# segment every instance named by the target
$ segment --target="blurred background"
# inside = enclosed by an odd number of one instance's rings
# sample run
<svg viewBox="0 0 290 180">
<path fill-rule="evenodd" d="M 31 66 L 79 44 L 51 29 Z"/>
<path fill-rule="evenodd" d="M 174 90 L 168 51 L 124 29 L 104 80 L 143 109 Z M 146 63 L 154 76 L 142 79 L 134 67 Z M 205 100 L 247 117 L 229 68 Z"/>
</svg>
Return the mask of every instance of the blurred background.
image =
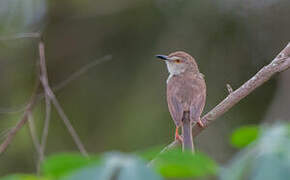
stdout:
<svg viewBox="0 0 290 180">
<path fill-rule="evenodd" d="M 8 130 L 13 127 L 22 115 L 22 109 L 29 100 L 36 82 L 38 54 L 38 38 L 16 38 L 21 33 L 41 32 L 46 46 L 46 56 L 49 80 L 52 87 L 56 86 L 82 67 L 107 55 L 113 56 L 110 60 L 97 65 L 56 92 L 57 97 L 88 151 L 94 153 L 115 150 L 126 152 L 132 152 L 169 143 L 174 139 L 174 124 L 168 112 L 166 100 L 166 81 L 168 74 L 165 65 L 154 57 L 155 54 L 168 54 L 173 51 L 182 50 L 188 52 L 196 58 L 201 72 L 205 75 L 207 86 L 207 101 L 204 113 L 208 111 L 227 96 L 226 83 L 232 84 L 233 90 L 237 88 L 276 56 L 289 41 L 290 15 L 290 0 L 221 0 L 217 1 L 203 0 L 188 1 L 184 0 L 127 0 L 123 1 L 111 0 L 69 0 L 0 0 L 0 7 L 0 124 L 1 142 Z M 276 76 L 243 100 L 197 137 L 195 143 L 198 150 L 206 153 L 221 164 L 226 163 L 236 150 L 229 145 L 229 136 L 234 129 L 240 125 L 287 120 L 290 115 L 290 98 L 289 91 L 290 71 Z M 16 136 L 7 150 L 0 158 L 0 175 L 16 172 L 35 172 L 37 157 L 27 125 Z M 47 155 L 59 152 L 78 151 L 65 126 L 53 108 L 46 151 Z M 42 133 L 45 109 L 44 102 L 42 101 L 33 111 L 38 134 Z"/>
</svg>

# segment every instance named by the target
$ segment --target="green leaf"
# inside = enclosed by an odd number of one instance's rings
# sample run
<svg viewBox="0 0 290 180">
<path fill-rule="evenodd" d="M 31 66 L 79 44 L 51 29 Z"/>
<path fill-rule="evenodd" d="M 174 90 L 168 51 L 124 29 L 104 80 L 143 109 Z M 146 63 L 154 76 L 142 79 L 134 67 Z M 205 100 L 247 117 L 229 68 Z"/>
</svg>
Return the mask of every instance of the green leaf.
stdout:
<svg viewBox="0 0 290 180">
<path fill-rule="evenodd" d="M 93 179 L 98 180 L 100 179 L 101 180 L 102 173 L 103 173 L 101 168 L 98 166 L 94 166 L 90 167 L 87 167 L 76 170 L 65 176 L 59 179 L 62 180 L 89 180 Z"/>
<path fill-rule="evenodd" d="M 14 175 L 10 175 L 0 178 L 0 180 L 48 180 L 50 179 L 42 177 L 31 175 L 20 174 L 16 174 Z"/>
<path fill-rule="evenodd" d="M 96 164 L 99 162 L 99 158 L 95 156 L 88 158 L 82 156 L 79 154 L 67 153 L 65 154 L 59 154 L 51 156 L 46 159 L 42 165 L 42 171 L 46 177 L 47 176 L 57 178 L 58 178 L 67 174 L 75 170 L 86 166 L 90 164 Z"/>
<path fill-rule="evenodd" d="M 218 167 L 216 163 L 210 158 L 205 155 L 198 153 L 193 154 L 190 152 L 182 152 L 179 150 L 171 150 L 173 151 L 166 152 L 159 155 L 153 165 L 153 167 L 165 177 L 203 177 L 209 175 L 214 175 L 217 171 Z"/>
<path fill-rule="evenodd" d="M 232 145 L 233 146 L 237 148 L 242 148 L 248 145 L 257 139 L 259 132 L 259 127 L 254 125 L 249 125 L 251 126 L 246 126 L 239 128 L 233 132 L 232 136 L 231 137 L 230 142 Z"/>
<path fill-rule="evenodd" d="M 235 156 L 230 162 L 220 173 L 220 179 L 225 180 L 242 180 L 246 179 L 253 180 L 286 180 L 290 179 L 290 147 L 289 128 L 289 124 L 271 124 L 271 126 L 265 126 L 260 127 L 259 132 L 259 137 L 255 141 L 255 142 L 243 149 L 239 152 Z"/>
<path fill-rule="evenodd" d="M 113 179 L 120 180 L 162 180 L 162 178 L 151 169 L 147 167 L 144 161 L 138 157 L 133 155 L 127 155 L 119 153 L 108 153 L 104 156 L 103 163 L 97 166 L 89 166 L 75 171 L 60 180 L 84 180 L 88 179 L 103 180 L 109 180 Z"/>
</svg>

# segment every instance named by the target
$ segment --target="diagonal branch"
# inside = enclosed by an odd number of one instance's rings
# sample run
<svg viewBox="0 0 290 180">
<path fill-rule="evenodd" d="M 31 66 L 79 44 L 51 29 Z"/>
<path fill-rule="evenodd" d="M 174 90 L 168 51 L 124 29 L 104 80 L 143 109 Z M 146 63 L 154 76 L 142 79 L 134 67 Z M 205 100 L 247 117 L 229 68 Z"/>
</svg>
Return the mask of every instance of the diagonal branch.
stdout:
<svg viewBox="0 0 290 180">
<path fill-rule="evenodd" d="M 101 58 L 102 59 L 97 59 L 93 61 L 92 62 L 87 64 L 82 67 L 77 71 L 73 73 L 66 79 L 61 82 L 55 86 L 52 87 L 53 91 L 56 92 L 61 89 L 63 88 L 72 81 L 76 79 L 80 76 L 88 71 L 88 70 L 97 65 L 110 60 L 112 59 L 112 55 L 107 55 Z"/>
<path fill-rule="evenodd" d="M 15 113 L 24 111 L 22 118 L 19 121 L 14 128 L 9 129 L 7 135 L 5 132 L 5 138 L 4 142 L 0 145 L 0 155 L 5 151 L 17 132 L 21 129 L 24 124 L 26 123 L 28 114 L 27 115 L 28 107 L 31 111 L 32 110 L 36 104 L 40 102 L 44 97 L 45 99 L 45 93 L 36 94 L 36 90 L 34 93 L 27 104 L 20 108 L 10 109 L 12 108 L 0 108 L 0 114 L 3 113 Z M 93 62 L 83 66 L 81 68 L 66 79 L 58 84 L 54 87 L 53 88 L 54 92 L 56 92 L 62 89 L 68 84 L 92 68 L 101 63 L 112 59 L 112 55 L 107 55 L 99 59 L 94 60 Z M 42 150 L 44 151 L 45 147 L 44 145 L 46 140 L 43 139 L 47 137 L 47 132 L 45 132 L 48 127 L 48 125 L 43 125 L 45 126 L 44 131 L 42 137 Z M 48 123 L 46 120 L 44 121 Z M 41 78 L 36 78 L 39 79 Z"/>
<path fill-rule="evenodd" d="M 246 82 L 239 88 L 236 90 L 232 92 L 221 102 L 209 112 L 205 115 L 203 116 L 201 120 L 204 125 L 204 127 L 203 128 L 197 125 L 194 125 L 193 130 L 193 137 L 197 136 L 197 135 L 215 120 L 219 117 L 221 116 L 229 110 L 241 100 L 267 81 L 274 75 L 279 72 L 281 72 L 289 68 L 290 66 L 290 43 L 288 43 L 288 44 L 276 57 L 271 63 L 266 66 L 265 66 L 259 71 L 250 79 Z M 162 151 L 165 150 L 171 149 L 173 143 L 175 145 L 174 147 L 179 143 L 181 142 L 177 141 L 174 141 L 163 149 Z"/>
<path fill-rule="evenodd" d="M 156 157 L 157 157 L 161 154 L 166 152 L 170 150 L 179 147 L 182 142 L 176 139 L 177 140 L 175 140 L 168 145 L 159 152 Z M 149 167 L 153 166 L 156 160 L 156 158 L 152 159 L 147 165 Z"/>
<path fill-rule="evenodd" d="M 63 121 L 76 144 L 80 151 L 84 156 L 88 156 L 88 154 L 83 145 L 79 137 L 76 132 L 65 113 L 64 112 L 55 95 L 49 85 L 48 80 L 46 65 L 45 56 L 45 50 L 44 43 L 40 41 L 39 46 L 40 63 L 40 67 L 41 73 L 40 80 L 44 89 L 45 93 L 50 99 L 52 103 L 55 107 L 59 115 Z"/>
<path fill-rule="evenodd" d="M 37 171 L 39 174 L 40 170 L 40 166 L 43 160 L 44 160 L 44 156 L 45 150 L 47 139 L 50 122 L 51 116 L 51 101 L 49 97 L 45 93 L 45 117 L 43 130 L 41 138 L 40 146 L 39 151 L 39 156 L 37 164 Z"/>
<path fill-rule="evenodd" d="M 29 111 L 28 114 L 28 125 L 32 140 L 33 143 L 37 153 L 38 155 L 40 152 L 40 145 L 37 135 L 35 125 L 34 119 L 33 115 L 31 111 Z"/>
<path fill-rule="evenodd" d="M 28 114 L 35 106 L 37 104 L 44 98 L 46 99 L 46 112 L 45 123 L 40 145 L 39 162 L 44 158 L 44 153 L 46 141 L 47 136 L 48 132 L 49 121 L 50 117 L 51 101 L 46 92 L 38 94 L 37 95 L 37 91 L 39 86 L 39 80 L 44 77 L 39 77 L 39 73 L 37 76 L 37 81 L 35 90 L 32 95 L 28 103 L 24 105 L 20 108 L 0 108 L 0 113 L 15 113 L 24 111 L 22 117 L 16 124 L 16 126 L 8 130 L 8 133 L 5 133 L 5 139 L 0 146 L 0 155 L 5 151 L 18 131 L 21 129 L 28 119 Z M 64 88 L 68 84 L 92 68 L 101 63 L 112 59 L 112 55 L 107 55 L 99 59 L 97 59 L 90 63 L 85 65 L 66 79 L 58 84 L 52 88 L 55 92 L 60 90 Z M 3 40 L 9 40 L 25 38 L 40 38 L 41 34 L 39 33 L 21 33 L 14 36 L 8 37 L 0 37 L 0 41 Z M 58 111 L 64 121 L 67 125 L 70 130 L 71 133 L 75 132 L 73 128 L 69 128 L 71 125 L 68 119 L 57 100 L 53 104 L 59 107 Z M 86 154 L 83 147 L 83 154 Z M 47 97 L 50 101 L 48 103 Z M 42 55 L 44 55 L 44 51 L 43 53 Z M 51 90 L 50 88 L 51 92 L 54 92 Z M 76 139 L 74 138 L 76 142 Z"/>
<path fill-rule="evenodd" d="M 5 151 L 12 140 L 16 134 L 23 126 L 27 121 L 28 119 L 29 114 L 35 105 L 37 100 L 37 91 L 39 86 L 39 82 L 38 79 L 32 96 L 29 102 L 26 107 L 22 117 L 17 123 L 16 126 L 11 129 L 8 133 L 6 138 L 2 144 L 0 146 L 0 155 Z"/>
<path fill-rule="evenodd" d="M 266 66 L 265 66 L 259 71 L 250 79 L 246 82 L 240 87 L 236 90 L 231 93 L 221 102 L 214 108 L 209 112 L 202 118 L 202 123 L 206 126 L 207 126 L 219 117 L 225 113 L 235 105 L 242 99 L 244 98 L 256 89 L 267 81 L 274 75 L 279 72 L 281 72 L 289 68 L 290 66 L 290 43 L 288 43 L 288 44 L 276 57 L 271 63 Z M 201 128 L 199 127 L 201 126 L 194 126 L 193 131 L 193 136 L 197 136 L 200 132 L 206 128 L 207 127 Z"/>
<path fill-rule="evenodd" d="M 88 64 L 87 64 L 83 66 L 79 69 L 73 73 L 65 79 L 59 83 L 52 87 L 53 92 L 57 92 L 61 90 L 65 87 L 70 83 L 78 78 L 82 75 L 87 72 L 92 68 L 104 62 L 106 62 L 112 59 L 112 55 L 106 55 L 102 57 L 94 60 Z M 22 112 L 24 111 L 27 104 L 25 104 L 20 107 L 14 108 L 0 108 L 0 114 L 5 113 L 15 113 Z M 37 103 L 44 98 L 45 98 L 45 93 L 42 93 L 41 91 L 41 93 L 36 96 L 38 96 L 36 102 Z"/>
<path fill-rule="evenodd" d="M 42 33 L 36 32 L 31 32 L 27 33 L 19 33 L 15 35 L 11 36 L 0 37 L 0 41 L 14 40 L 26 38 L 40 38 L 41 34 Z"/>
</svg>

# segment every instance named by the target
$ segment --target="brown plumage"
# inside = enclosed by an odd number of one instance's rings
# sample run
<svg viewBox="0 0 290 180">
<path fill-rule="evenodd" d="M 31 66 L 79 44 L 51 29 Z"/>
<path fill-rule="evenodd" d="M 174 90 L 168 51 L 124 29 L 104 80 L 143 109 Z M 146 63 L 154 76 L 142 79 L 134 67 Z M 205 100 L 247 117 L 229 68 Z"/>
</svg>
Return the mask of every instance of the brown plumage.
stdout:
<svg viewBox="0 0 290 180">
<path fill-rule="evenodd" d="M 166 60 L 167 65 L 170 75 L 167 81 L 167 100 L 170 113 L 174 121 L 177 128 L 176 138 L 179 139 L 178 130 L 179 127 L 182 127 L 183 131 L 183 142 L 184 148 L 193 149 L 191 130 L 191 124 L 195 122 L 202 126 L 200 119 L 200 117 L 204 107 L 206 98 L 206 85 L 203 76 L 199 71 L 198 67 L 193 57 L 188 54 L 184 52 L 179 51 L 170 54 L 169 56 L 158 55 L 159 58 Z"/>
</svg>

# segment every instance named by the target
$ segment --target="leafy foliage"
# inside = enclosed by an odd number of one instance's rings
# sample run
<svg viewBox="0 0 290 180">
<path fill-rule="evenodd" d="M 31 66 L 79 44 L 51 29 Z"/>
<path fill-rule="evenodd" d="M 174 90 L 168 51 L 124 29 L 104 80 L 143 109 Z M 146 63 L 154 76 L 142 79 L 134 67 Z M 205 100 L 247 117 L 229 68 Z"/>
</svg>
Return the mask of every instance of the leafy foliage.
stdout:
<svg viewBox="0 0 290 180">
<path fill-rule="evenodd" d="M 197 153 L 193 154 L 190 152 L 180 152 L 182 151 L 176 149 L 171 151 L 160 154 L 157 158 L 153 165 L 153 167 L 165 177 L 202 177 L 208 175 L 212 175 L 216 173 L 218 168 L 217 164 L 211 159 L 205 155 L 200 153 Z"/>
<path fill-rule="evenodd" d="M 102 157 L 92 156 L 90 158 L 86 158 L 78 154 L 58 154 L 47 158 L 41 167 L 43 177 L 39 177 L 31 175 L 13 175 L 2 178 L 1 180 L 57 180 L 55 179 L 64 180 L 73 180 L 92 179 L 109 180 L 113 178 L 117 180 L 162 180 L 161 174 L 164 177 L 202 177 L 208 175 L 214 175 L 217 171 L 217 166 L 215 162 L 205 155 L 199 153 L 193 154 L 190 152 L 183 152 L 180 150 L 175 149 L 158 155 L 154 164 L 150 169 L 147 164 L 147 162 L 143 159 L 152 159 L 160 150 L 160 148 L 154 148 L 138 153 L 140 156 L 132 154 L 124 154 L 117 152 L 105 153 Z"/>
<path fill-rule="evenodd" d="M 77 169 L 91 164 L 95 164 L 99 163 L 99 158 L 95 156 L 89 158 L 85 158 L 79 154 L 66 153 L 68 154 L 60 154 L 54 155 L 46 159 L 42 166 L 42 171 L 45 176 L 57 178 L 63 176 L 68 173 Z"/>
<path fill-rule="evenodd" d="M 46 159 L 42 166 L 42 176 L 26 175 L 20 174 L 12 175 L 1 178 L 1 180 L 82 180 L 84 179 L 109 180 L 113 179 L 118 180 L 161 180 L 164 178 L 183 178 L 187 177 L 194 178 L 200 178 L 217 174 L 219 172 L 220 180 L 241 180 L 245 179 L 254 180 L 282 180 L 290 179 L 290 125 L 283 124 L 279 124 L 272 127 L 245 126 L 235 131 L 231 139 L 232 144 L 236 147 L 246 147 L 238 153 L 225 168 L 220 168 L 212 159 L 201 153 L 182 152 L 180 149 L 174 149 L 166 152 L 160 153 L 160 148 L 154 148 L 133 154 L 125 154 L 117 152 L 106 153 L 101 156 L 90 156 L 90 158 L 86 158 L 78 154 L 62 154 L 54 155 Z M 151 160 L 155 156 L 154 162 L 148 166 L 147 161 Z"/>
<path fill-rule="evenodd" d="M 279 180 L 290 179 L 290 132 L 289 125 L 278 124 L 272 127 L 263 127 L 260 132 L 259 137 L 254 144 L 249 145 L 249 146 L 237 154 L 229 165 L 225 168 L 221 172 L 220 176 L 222 180 L 233 180 L 231 179 L 239 180 L 243 179 L 258 180 L 273 180 L 271 179 Z"/>
<path fill-rule="evenodd" d="M 251 143 L 255 140 L 257 139 L 259 132 L 259 127 L 257 126 L 252 125 L 250 126 L 245 126 L 241 127 L 234 131 L 234 132 L 231 137 L 230 141 L 233 146 L 237 148 L 241 148 L 245 147 Z"/>
<path fill-rule="evenodd" d="M 104 155 L 103 159 L 101 164 L 96 166 L 87 166 L 72 173 L 61 179 L 66 180 L 91 179 L 109 180 L 114 178 L 118 180 L 146 180 L 150 179 L 155 180 L 162 180 L 162 178 L 151 169 L 147 167 L 144 161 L 134 155 L 127 155 L 119 153 L 109 153 Z"/>
<path fill-rule="evenodd" d="M 51 180 L 48 178 L 40 177 L 33 175 L 17 174 L 15 175 L 9 175 L 1 178 L 1 180 Z"/>
</svg>

